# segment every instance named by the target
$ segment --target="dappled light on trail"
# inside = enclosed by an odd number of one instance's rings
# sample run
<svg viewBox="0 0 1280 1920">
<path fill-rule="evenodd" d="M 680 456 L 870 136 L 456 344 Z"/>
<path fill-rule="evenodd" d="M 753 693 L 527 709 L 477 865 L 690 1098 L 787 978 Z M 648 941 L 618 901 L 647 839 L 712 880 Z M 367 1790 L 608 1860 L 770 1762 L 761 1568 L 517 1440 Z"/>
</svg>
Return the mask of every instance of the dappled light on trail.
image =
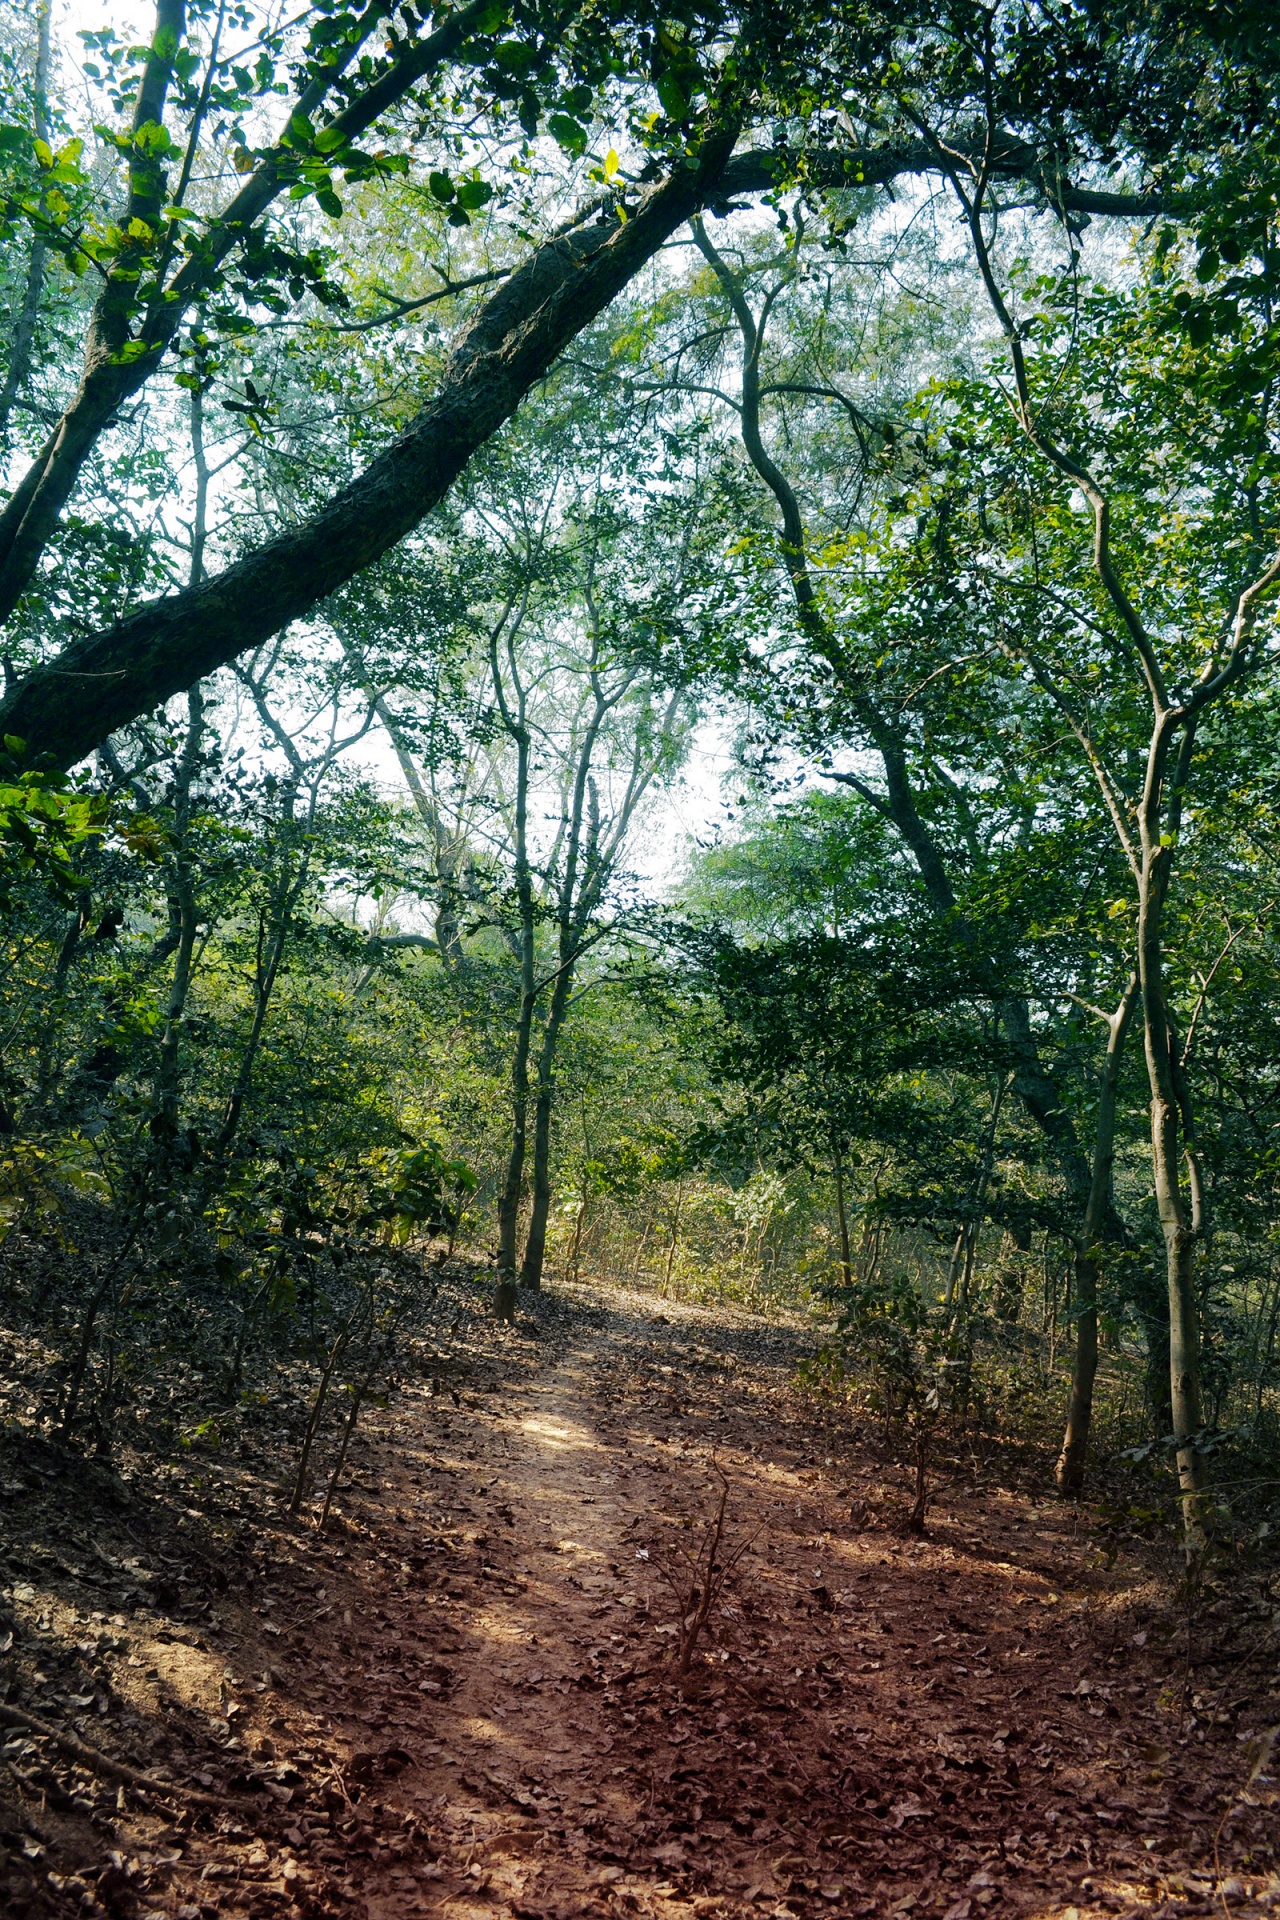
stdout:
<svg viewBox="0 0 1280 1920">
<path fill-rule="evenodd" d="M 902 1535 L 909 1478 L 851 1437 L 829 1402 L 794 1387 L 794 1368 L 814 1343 L 804 1323 L 769 1324 L 742 1313 L 612 1295 L 607 1305 L 585 1291 L 543 1299 L 515 1330 L 470 1318 L 447 1396 L 411 1390 L 357 1448 L 329 1535 L 290 1526 L 264 1489 L 223 1558 L 224 1590 L 184 1625 L 185 1567 L 160 1608 L 133 1608 L 100 1635 L 103 1745 L 117 1726 L 173 1793 L 69 1773 L 47 1816 L 87 1855 L 81 1885 L 112 1916 L 350 1915 L 365 1920 L 573 1920 L 577 1916 L 927 1915 L 932 1920 L 1199 1912 L 1264 1913 L 1280 1892 L 1273 1861 L 1275 1798 L 1202 1693 L 1185 1695 L 1185 1652 L 1157 1576 L 1137 1555 L 1100 1552 L 1086 1516 L 952 1461 L 919 1540 Z M 681 1606 L 723 1489 L 723 1577 L 680 1676 Z M 207 1565 L 211 1539 L 197 1508 L 155 1510 L 155 1559 Z M 53 1628 L 71 1576 L 64 1568 L 13 1589 L 22 1613 Z M 17 1728 L 5 1753 L 20 1775 L 52 1780 L 60 1757 Z M 109 1873 L 89 1874 L 84 1806 L 114 1832 Z"/>
</svg>

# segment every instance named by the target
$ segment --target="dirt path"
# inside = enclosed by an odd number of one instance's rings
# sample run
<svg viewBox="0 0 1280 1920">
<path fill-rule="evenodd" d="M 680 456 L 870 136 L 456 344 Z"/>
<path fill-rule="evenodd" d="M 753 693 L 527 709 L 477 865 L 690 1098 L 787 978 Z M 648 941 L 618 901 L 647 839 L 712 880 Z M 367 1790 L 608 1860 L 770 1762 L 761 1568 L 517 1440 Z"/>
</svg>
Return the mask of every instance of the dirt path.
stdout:
<svg viewBox="0 0 1280 1920">
<path fill-rule="evenodd" d="M 926 1540 L 908 1543 L 894 1529 L 907 1492 L 791 1384 L 811 1338 L 804 1330 L 618 1295 L 595 1305 L 585 1296 L 509 1333 L 475 1324 L 469 1383 L 446 1373 L 383 1417 L 342 1494 L 335 1539 L 285 1531 L 245 1485 L 231 1590 L 193 1626 L 134 1616 L 114 1673 L 123 1726 L 146 1758 L 149 1727 L 165 1722 L 169 1778 L 186 1768 L 229 1796 L 233 1813 L 171 1815 L 126 1793 L 98 1863 L 70 1813 L 44 1810 L 49 1848 L 80 1849 L 79 1872 L 56 1874 L 84 1912 L 210 1920 L 229 1913 L 553 1920 L 581 1915 L 919 1915 L 1261 1913 L 1280 1903 L 1274 1783 L 1264 1769 L 1247 1792 L 1250 1732 L 1280 1720 L 1274 1674 L 1229 1668 L 1222 1688 L 1186 1697 L 1178 1634 L 1148 1569 L 1104 1556 L 1068 1509 L 970 1480 L 939 1492 Z M 683 1693 L 673 1679 L 676 1604 L 660 1568 L 697 1543 L 714 1504 L 713 1455 L 728 1478 L 731 1537 L 751 1541 Z M 231 1476 L 208 1498 L 225 1509 Z"/>
</svg>

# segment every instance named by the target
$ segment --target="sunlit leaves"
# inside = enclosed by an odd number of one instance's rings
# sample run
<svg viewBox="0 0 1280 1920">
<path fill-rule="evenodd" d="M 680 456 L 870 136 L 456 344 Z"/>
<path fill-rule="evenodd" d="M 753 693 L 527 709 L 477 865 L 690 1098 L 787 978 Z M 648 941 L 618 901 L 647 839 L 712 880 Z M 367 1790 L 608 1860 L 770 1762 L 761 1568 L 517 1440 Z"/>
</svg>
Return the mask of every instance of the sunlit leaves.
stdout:
<svg viewBox="0 0 1280 1920">
<path fill-rule="evenodd" d="M 79 869 L 79 856 L 88 846 L 101 841 L 108 828 L 111 809 L 107 799 L 31 765 L 25 742 L 9 734 L 0 751 L 0 904 L 7 912 L 13 909 L 15 888 L 22 879 L 33 878 L 65 904 L 75 899 L 87 885 Z"/>
</svg>

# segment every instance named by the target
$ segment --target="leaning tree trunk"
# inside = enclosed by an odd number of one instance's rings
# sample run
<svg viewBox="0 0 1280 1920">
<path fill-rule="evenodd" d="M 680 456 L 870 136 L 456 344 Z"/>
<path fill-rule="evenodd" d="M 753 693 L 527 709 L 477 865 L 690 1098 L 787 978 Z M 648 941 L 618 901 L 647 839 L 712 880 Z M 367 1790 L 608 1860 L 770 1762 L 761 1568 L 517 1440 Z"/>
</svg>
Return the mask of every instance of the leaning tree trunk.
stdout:
<svg viewBox="0 0 1280 1920">
<path fill-rule="evenodd" d="M 495 434 L 567 346 L 600 314 L 717 187 L 733 146 L 738 122 L 725 122 L 709 133 L 695 160 L 646 194 L 629 218 L 609 218 L 540 246 L 482 308 L 457 342 L 435 395 L 398 438 L 314 515 L 233 563 L 215 578 L 139 607 L 119 622 L 71 643 L 56 659 L 27 673 L 0 701 L 0 731 L 16 733 L 63 766 L 73 766 L 108 734 L 278 633 L 387 552 L 441 500 L 480 447 Z M 101 423 L 142 383 L 155 358 L 102 369 L 111 391 L 75 434 L 59 427 L 0 517 L 0 613 L 23 592 Z M 13 545 L 4 558 L 5 521 L 12 521 Z"/>
</svg>

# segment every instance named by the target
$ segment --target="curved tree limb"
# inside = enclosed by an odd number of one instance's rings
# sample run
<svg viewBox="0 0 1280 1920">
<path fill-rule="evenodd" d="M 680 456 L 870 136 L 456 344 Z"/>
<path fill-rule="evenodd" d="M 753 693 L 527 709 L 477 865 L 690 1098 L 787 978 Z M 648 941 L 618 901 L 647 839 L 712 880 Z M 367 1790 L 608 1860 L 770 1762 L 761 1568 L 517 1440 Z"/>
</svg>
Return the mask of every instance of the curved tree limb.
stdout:
<svg viewBox="0 0 1280 1920">
<path fill-rule="evenodd" d="M 527 391 L 681 225 L 706 207 L 724 206 L 732 195 L 775 186 L 785 155 L 731 152 L 741 124 L 736 118 L 710 134 L 698 154 L 646 194 L 628 219 L 619 211 L 545 242 L 485 303 L 452 355 L 437 393 L 404 433 L 311 519 L 281 534 L 217 576 L 144 606 L 120 623 L 76 642 L 11 688 L 0 706 L 0 727 L 67 767 L 86 756 L 108 734 L 304 615 L 419 524 L 448 491 L 477 449 L 510 417 Z M 102 408 L 65 418 L 0 517 L 0 619 L 30 578 L 88 451 L 124 396 L 113 387 Z M 938 153 L 922 142 L 833 156 L 827 184 L 883 184 L 903 174 L 946 171 Z M 255 175 L 219 223 L 229 250 L 278 191 L 281 181 Z M 418 78 L 429 53 L 442 60 L 453 50 L 474 10 L 467 7 L 411 51 Z M 179 297 L 165 304 L 161 331 L 198 290 L 195 258 L 170 283 Z M 371 89 L 333 122 L 355 129 L 387 104 Z M 33 520 L 43 461 L 57 443 L 60 475 Z M 154 368 L 170 333 L 155 356 L 110 372 L 129 376 L 134 393 Z M 1027 148 L 999 153 L 996 165 L 1032 164 Z M 1150 210 L 1141 199 L 1110 195 L 1133 213 Z M 793 526 L 786 531 L 788 552 L 799 553 Z"/>
<path fill-rule="evenodd" d="M 211 579 L 147 604 L 123 621 L 69 646 L 56 660 L 26 676 L 0 705 L 0 728 L 68 767 L 86 756 L 104 736 L 280 631 L 394 546 L 441 500 L 478 448 L 496 432 L 570 341 L 601 312 L 672 233 L 695 213 L 720 172 L 737 132 L 736 123 L 711 133 L 700 154 L 646 196 L 631 216 L 544 244 L 485 304 L 453 352 L 436 395 L 402 434 L 308 521 L 286 531 Z"/>
</svg>

